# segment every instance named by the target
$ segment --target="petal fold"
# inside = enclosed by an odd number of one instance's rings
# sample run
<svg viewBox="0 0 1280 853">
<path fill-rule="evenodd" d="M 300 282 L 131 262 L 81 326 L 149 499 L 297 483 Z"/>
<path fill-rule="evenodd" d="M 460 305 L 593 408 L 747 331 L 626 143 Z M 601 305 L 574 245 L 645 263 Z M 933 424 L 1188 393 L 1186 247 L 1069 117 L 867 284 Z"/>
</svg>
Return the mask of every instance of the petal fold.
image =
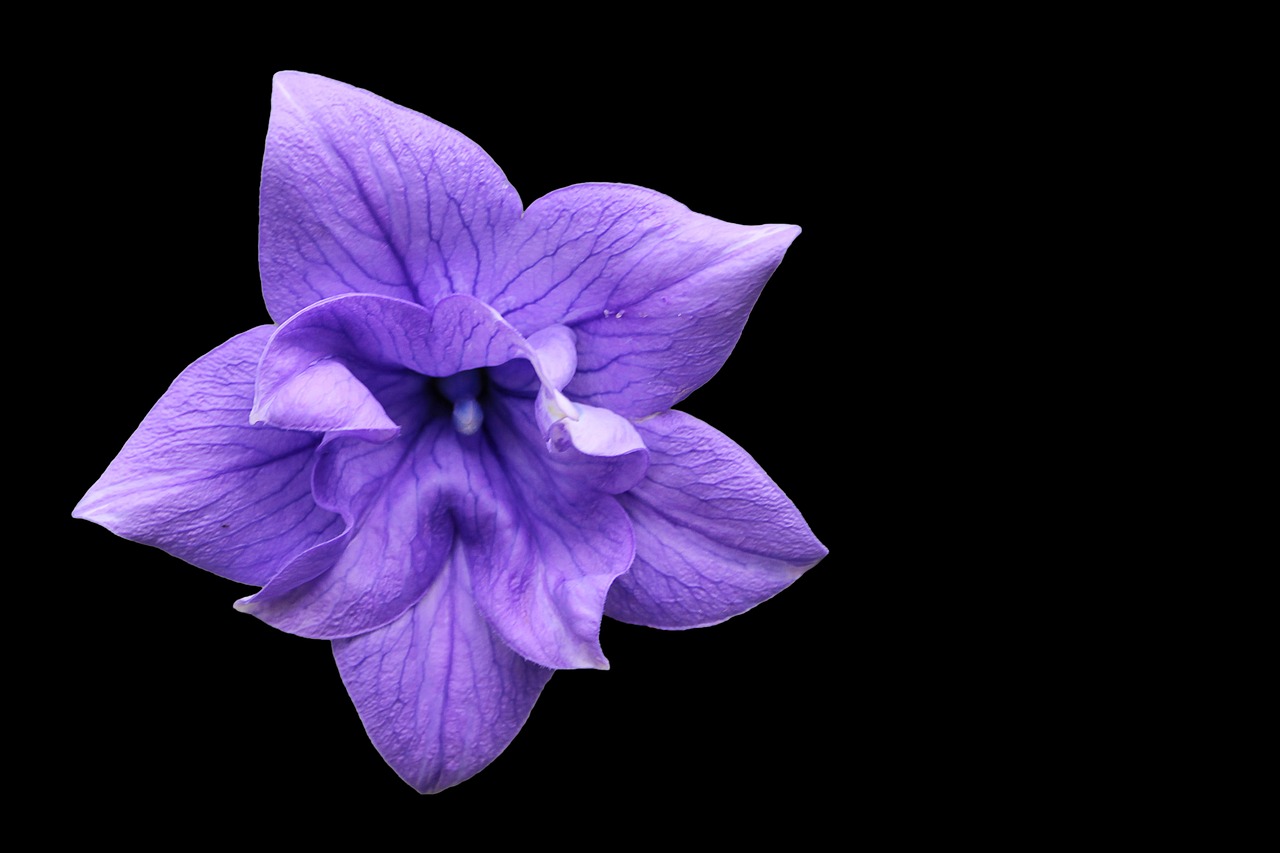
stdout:
<svg viewBox="0 0 1280 853">
<path fill-rule="evenodd" d="M 635 547 L 630 524 L 617 499 L 582 481 L 571 469 L 548 456 L 526 399 L 514 398 L 493 407 L 488 429 L 494 451 L 481 454 L 474 484 L 481 493 L 498 495 L 493 515 L 473 515 L 471 523 L 460 532 L 472 574 L 478 606 L 507 644 L 528 659 L 551 668 L 608 667 L 599 643 L 600 623 L 609 586 L 630 566 Z"/>
<path fill-rule="evenodd" d="M 577 367 L 576 337 L 570 328 L 560 325 L 553 325 L 541 329 L 529 336 L 529 343 L 536 352 L 546 383 L 557 390 L 563 389 L 573 377 Z"/>
<path fill-rule="evenodd" d="M 485 767 L 505 749 L 523 725 L 552 671 L 523 659 L 494 634 L 473 601 L 465 559 L 456 553 L 420 601 L 390 626 L 333 643 L 335 658 L 344 682 L 371 739 L 387 763 L 409 784 L 421 793 L 433 793 L 460 783 Z"/>
<path fill-rule="evenodd" d="M 691 628 L 718 623 L 745 611 L 778 593 L 828 553 L 814 536 L 796 507 L 742 448 L 700 420 L 673 410 L 636 425 L 650 452 L 650 465 L 640 484 L 618 498 L 630 517 L 636 537 L 636 557 L 629 572 L 617 580 L 610 591 L 606 613 L 622 621 L 669 629 Z"/>
<path fill-rule="evenodd" d="M 279 428 L 320 432 L 339 432 L 377 442 L 392 439 L 399 431 L 399 427 L 389 419 L 381 405 L 367 388 L 342 363 L 324 358 L 283 379 L 268 395 L 257 400 L 250 416 L 254 424 L 266 423 Z"/>
<path fill-rule="evenodd" d="M 304 555 L 256 594 L 235 603 L 237 608 L 289 633 L 312 638 L 332 639 L 360 634 L 390 623 L 415 604 L 435 581 L 451 549 L 455 530 L 451 510 L 457 490 L 465 481 L 465 467 L 450 422 L 439 418 L 416 425 L 411 435 L 378 445 L 347 440 L 327 445 L 317 465 L 313 482 L 317 502 L 340 513 L 347 523 L 338 551 Z"/>
<path fill-rule="evenodd" d="M 536 355 L 534 360 L 513 360 L 497 366 L 490 371 L 489 377 L 505 390 L 533 394 L 538 392 L 540 384 L 545 385 L 551 391 L 560 391 L 571 379 L 577 367 L 576 338 L 572 330 L 564 326 L 554 325 L 539 330 L 528 337 L 528 344 Z"/>
<path fill-rule="evenodd" d="M 264 325 L 237 336 L 198 359 L 174 381 L 96 483 L 79 502 L 73 514 L 105 526 L 123 537 L 155 546 L 204 569 L 242 583 L 263 585 L 291 558 L 336 536 L 343 527 L 340 517 L 316 505 L 311 495 L 311 478 L 319 436 L 250 424 L 256 364 L 273 330 Z"/>
<path fill-rule="evenodd" d="M 265 302 L 277 323 L 316 301 L 341 293 L 360 292 L 392 296 L 428 305 L 451 292 L 472 293 L 477 282 L 493 277 L 498 248 L 523 212 L 519 197 L 493 160 L 471 140 L 434 120 L 353 86 L 310 74 L 283 71 L 275 76 L 261 183 L 259 253 Z"/>
<path fill-rule="evenodd" d="M 630 421 L 606 409 L 575 403 L 573 416 L 566 416 L 544 393 L 540 395 L 536 416 L 546 441 L 548 451 L 557 462 L 573 468 L 577 477 L 610 494 L 625 492 L 639 482 L 648 467 L 649 456 L 642 437 Z"/>
<path fill-rule="evenodd" d="M 448 295 L 430 308 L 400 299 L 370 294 L 347 294 L 320 301 L 298 312 L 279 326 L 263 353 L 257 386 L 258 407 L 262 407 L 303 374 L 325 360 L 336 359 L 363 382 L 370 383 L 376 374 L 404 370 L 432 377 L 446 377 L 477 368 L 499 366 L 516 359 L 528 359 L 538 377 L 544 375 L 538 349 L 488 305 L 470 295 Z M 543 349 L 558 360 L 553 365 L 557 377 L 564 370 L 563 333 L 553 333 L 543 340 L 557 343 L 556 347 L 543 344 Z M 353 419 L 362 404 L 362 399 L 348 398 Z M 541 379 L 553 396 L 563 399 L 551 381 Z M 313 407 L 323 407 L 323 401 L 313 401 Z"/>
<path fill-rule="evenodd" d="M 799 229 L 789 225 L 740 226 L 695 213 L 667 196 L 640 187 L 612 184 L 584 184 L 561 189 L 533 202 L 516 230 L 501 276 L 475 293 L 525 333 L 556 323 L 571 326 L 577 335 L 578 372 L 565 390 L 570 397 L 634 418 L 666 410 L 704 383 L 722 366 L 739 337 L 753 304 Z"/>
</svg>

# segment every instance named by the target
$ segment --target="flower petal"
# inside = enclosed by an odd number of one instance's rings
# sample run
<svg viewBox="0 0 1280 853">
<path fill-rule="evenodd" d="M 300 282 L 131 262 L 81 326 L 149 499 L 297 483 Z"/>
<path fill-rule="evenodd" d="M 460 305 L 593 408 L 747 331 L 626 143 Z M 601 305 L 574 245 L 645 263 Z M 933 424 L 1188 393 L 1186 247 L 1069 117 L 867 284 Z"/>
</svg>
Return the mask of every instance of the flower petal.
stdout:
<svg viewBox="0 0 1280 853">
<path fill-rule="evenodd" d="M 577 333 L 578 371 L 565 390 L 569 396 L 628 417 L 643 417 L 669 408 L 714 375 L 729 355 L 761 290 L 800 229 L 787 225 L 741 226 L 697 214 L 671 198 L 640 187 L 608 184 L 583 184 L 556 191 L 534 202 L 518 227 L 501 276 L 491 284 L 485 281 L 476 293 L 525 334 L 551 324 L 566 324 Z"/>
<path fill-rule="evenodd" d="M 359 514 L 358 498 L 365 505 L 377 495 L 377 484 L 355 479 L 347 482 L 346 492 L 330 472 L 338 468 L 347 469 L 329 455 L 343 452 L 372 455 L 379 452 L 363 442 L 338 440 L 345 437 L 364 438 L 357 432 L 339 432 L 321 442 L 316 452 L 316 463 L 312 478 L 312 493 L 317 505 L 340 516 L 347 526 L 337 525 L 339 534 L 289 559 L 252 599 L 258 605 L 277 598 L 333 569 L 355 532 L 355 521 Z M 379 404 L 385 406 L 390 420 L 410 424 L 411 434 L 416 435 L 433 411 L 429 397 L 424 392 L 425 379 L 415 374 L 386 372 L 370 375 L 370 391 Z M 400 460 L 398 449 L 403 445 L 396 445 L 386 451 L 391 460 Z M 237 609 L 250 610 L 246 605 L 250 598 L 237 602 Z M 362 466 L 353 464 L 350 470 L 359 471 Z"/>
<path fill-rule="evenodd" d="M 548 451 L 557 462 L 574 468 L 576 477 L 607 493 L 614 494 L 627 491 L 638 483 L 647 469 L 649 457 L 642 438 L 630 421 L 606 409 L 584 405 L 575 405 L 576 418 L 562 416 L 543 390 L 540 394 L 536 413 L 539 425 L 546 438 Z"/>
<path fill-rule="evenodd" d="M 541 329 L 529 336 L 528 341 L 537 353 L 547 384 L 558 390 L 563 389 L 573 377 L 577 366 L 576 339 L 572 331 L 565 326 L 553 325 Z"/>
<path fill-rule="evenodd" d="M 339 670 L 372 741 L 389 765 L 408 783 L 421 793 L 433 793 L 455 785 L 479 772 L 503 751 L 522 727 L 552 671 L 533 664 L 511 650 L 491 630 L 473 602 L 465 560 L 457 553 L 420 601 L 392 625 L 332 644 Z"/>
<path fill-rule="evenodd" d="M 449 420 L 437 418 L 412 423 L 410 433 L 381 446 L 355 441 L 335 442 L 325 447 L 313 479 L 317 503 L 340 512 L 348 525 L 342 536 L 342 548 L 328 564 L 290 567 L 255 595 L 238 601 L 235 607 L 289 633 L 307 637 L 329 639 L 357 635 L 390 623 L 417 602 L 438 576 L 453 544 L 455 529 L 450 510 L 459 488 L 465 485 L 465 463 Z"/>
<path fill-rule="evenodd" d="M 538 350 L 495 311 L 476 298 L 461 294 L 446 297 L 430 308 L 399 299 L 369 294 L 346 294 L 317 302 L 294 315 L 277 329 L 263 353 L 257 386 L 258 407 L 264 406 L 285 388 L 299 385 L 298 377 L 327 359 L 337 359 L 366 384 L 376 381 L 374 374 L 405 369 L 427 376 L 445 377 L 476 368 L 497 366 L 518 358 L 528 359 L 537 373 L 543 374 Z M 362 411 L 363 399 L 349 398 L 351 413 Z M 325 410 L 326 400 L 313 400 L 310 407 Z M 306 389 L 324 390 L 319 384 L 300 386 Z M 552 385 L 548 393 L 560 396 Z"/>
<path fill-rule="evenodd" d="M 472 292 L 477 281 L 492 277 L 498 239 L 519 219 L 523 205 L 499 168 L 485 152 L 461 134 L 425 116 L 348 85 L 309 74 L 282 72 L 275 76 L 261 188 L 259 249 L 264 296 L 272 317 L 279 322 L 320 299 L 347 292 L 376 293 L 428 304 L 451 292 Z"/>
<path fill-rule="evenodd" d="M 796 507 L 745 451 L 721 433 L 688 414 L 671 411 L 637 424 L 651 455 L 646 477 L 631 491 L 618 497 L 632 521 L 636 538 L 636 556 L 630 572 L 618 579 L 610 591 L 606 612 L 619 620 L 661 628 L 690 628 L 718 623 L 745 611 L 776 594 L 828 553 L 813 535 Z"/>
<path fill-rule="evenodd" d="M 236 581 L 257 585 L 265 584 L 290 558 L 336 535 L 343 528 L 340 517 L 316 505 L 311 494 L 311 477 L 319 436 L 249 424 L 255 369 L 273 327 L 261 326 L 237 336 L 194 362 L 173 382 L 103 474 L 75 508 L 73 515 L 99 523 L 121 536 L 158 547 L 197 566 Z"/>
<path fill-rule="evenodd" d="M 389 419 L 381 405 L 368 389 L 342 364 L 333 360 L 321 360 L 284 379 L 269 395 L 256 400 L 250 416 L 254 424 L 268 423 L 278 428 L 319 432 L 339 432 L 377 442 L 393 438 L 399 431 L 399 427 Z"/>
<path fill-rule="evenodd" d="M 551 668 L 608 667 L 599 643 L 600 618 L 610 584 L 630 566 L 635 547 L 629 521 L 615 498 L 577 480 L 570 468 L 549 459 L 526 399 L 516 398 L 489 407 L 493 414 L 485 423 L 493 446 L 480 455 L 473 482 L 478 492 L 497 494 L 496 517 L 476 518 L 461 532 L 479 606 L 500 636 L 523 657 Z"/>
</svg>

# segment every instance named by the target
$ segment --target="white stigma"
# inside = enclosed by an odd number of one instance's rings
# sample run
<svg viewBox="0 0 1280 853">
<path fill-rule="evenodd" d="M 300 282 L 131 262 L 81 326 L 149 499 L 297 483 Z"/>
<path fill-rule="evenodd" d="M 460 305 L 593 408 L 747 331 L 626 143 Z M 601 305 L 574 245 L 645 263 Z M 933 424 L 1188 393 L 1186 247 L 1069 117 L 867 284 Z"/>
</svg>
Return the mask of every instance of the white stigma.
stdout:
<svg viewBox="0 0 1280 853">
<path fill-rule="evenodd" d="M 463 435 L 473 435 L 479 430 L 483 422 L 483 412 L 478 402 L 473 397 L 455 401 L 452 415 L 453 423 L 457 432 Z"/>
</svg>

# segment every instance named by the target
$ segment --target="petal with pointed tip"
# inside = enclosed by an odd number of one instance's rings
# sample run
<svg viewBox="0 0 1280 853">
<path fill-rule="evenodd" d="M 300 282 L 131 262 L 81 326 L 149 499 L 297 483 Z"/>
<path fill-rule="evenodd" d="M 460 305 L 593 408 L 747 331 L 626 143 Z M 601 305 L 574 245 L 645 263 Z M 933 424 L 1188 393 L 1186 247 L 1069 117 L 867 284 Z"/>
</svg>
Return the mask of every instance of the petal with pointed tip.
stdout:
<svg viewBox="0 0 1280 853">
<path fill-rule="evenodd" d="M 815 538 L 796 507 L 742 448 L 703 422 L 684 413 L 671 411 L 637 424 L 650 453 L 650 466 L 642 482 L 619 498 L 634 526 L 637 553 L 630 572 L 618 579 L 610 592 L 606 613 L 619 620 L 661 628 L 678 629 L 715 624 L 747 610 L 778 593 L 825 556 L 828 550 Z"/>
<path fill-rule="evenodd" d="M 319 436 L 250 424 L 255 368 L 273 327 L 261 326 L 239 335 L 194 362 L 169 387 L 101 477 L 76 506 L 73 515 L 99 523 L 125 538 L 153 545 L 206 570 L 246 584 L 263 585 L 291 558 L 337 535 L 343 526 L 340 517 L 316 505 L 311 494 L 311 478 Z"/>
<path fill-rule="evenodd" d="M 434 120 L 353 86 L 310 74 L 283 71 L 275 76 L 261 183 L 259 253 L 265 302 L 277 323 L 320 299 L 346 292 L 375 293 L 430 304 L 449 292 L 471 293 L 477 281 L 492 276 L 498 245 L 523 212 L 519 197 L 493 160 L 471 140 Z"/>
<path fill-rule="evenodd" d="M 354 637 L 333 642 L 334 653 L 342 678 L 372 741 L 389 765 L 418 792 L 434 793 L 464 781 L 492 762 L 519 732 L 552 672 L 521 657 L 493 633 L 473 601 L 466 562 L 456 553 L 420 601 L 391 625 Z"/>
<path fill-rule="evenodd" d="M 534 202 L 518 226 L 501 275 L 475 292 L 525 334 L 551 324 L 569 325 L 577 335 L 578 372 L 565 390 L 571 398 L 609 409 L 626 417 L 641 417 L 666 410 L 709 379 L 722 366 L 739 337 L 753 304 L 800 228 L 788 225 L 741 226 L 698 214 L 667 196 L 640 187 L 612 184 L 583 184 L 556 191 Z"/>
</svg>

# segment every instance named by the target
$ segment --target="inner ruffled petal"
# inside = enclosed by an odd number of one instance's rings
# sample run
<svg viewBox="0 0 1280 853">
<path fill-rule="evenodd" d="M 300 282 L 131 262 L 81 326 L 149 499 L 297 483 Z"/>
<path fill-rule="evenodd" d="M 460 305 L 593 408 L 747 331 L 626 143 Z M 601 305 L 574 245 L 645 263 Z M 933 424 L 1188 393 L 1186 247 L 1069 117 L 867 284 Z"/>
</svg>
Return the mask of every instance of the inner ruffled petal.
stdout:
<svg viewBox="0 0 1280 853">
<path fill-rule="evenodd" d="M 606 409 L 575 403 L 576 418 L 559 416 L 555 406 L 544 394 L 540 394 L 536 417 L 551 458 L 574 473 L 574 478 L 588 481 L 602 491 L 613 494 L 625 492 L 641 480 L 648 468 L 649 456 L 642 437 L 630 421 Z"/>
<path fill-rule="evenodd" d="M 366 385 L 375 374 L 405 370 L 431 377 L 443 378 L 523 360 L 535 374 L 543 391 L 570 417 L 575 417 L 573 407 L 558 389 L 570 380 L 574 370 L 573 339 L 568 330 L 546 330 L 529 341 L 484 302 L 466 295 L 451 295 L 429 308 L 399 299 L 369 294 L 349 294 L 323 300 L 297 313 L 276 330 L 262 355 L 256 389 L 255 411 L 267 422 L 280 427 L 326 431 L 333 428 L 388 430 L 358 386 L 341 374 L 339 365 Z M 270 417 L 282 398 L 290 403 L 277 419 Z M 455 404 L 463 398 L 449 394 Z"/>
<path fill-rule="evenodd" d="M 238 603 L 236 607 L 290 633 L 319 638 L 350 637 L 390 623 L 420 599 L 440 571 L 454 543 L 453 509 L 459 488 L 466 483 L 464 451 L 446 420 L 422 417 L 408 421 L 409 433 L 382 445 L 344 439 L 328 444 L 316 468 L 313 485 L 317 502 L 340 513 L 347 523 L 341 549 L 321 572 L 300 583 L 296 572 L 284 573 L 257 594 Z"/>
<path fill-rule="evenodd" d="M 269 394 L 259 397 L 249 417 L 253 424 L 269 424 L 278 428 L 330 433 L 342 432 L 372 441 L 384 441 L 395 436 L 399 430 L 369 389 L 356 378 L 345 365 L 331 359 L 324 359 L 304 368 L 286 379 Z"/>
<path fill-rule="evenodd" d="M 532 412 L 533 401 L 491 388 L 480 395 L 488 415 L 478 433 L 461 432 L 444 412 L 443 383 L 405 372 L 401 383 L 383 388 L 388 410 L 404 427 L 398 436 L 380 445 L 340 435 L 324 445 L 312 480 L 316 503 L 341 515 L 347 526 L 335 547 L 302 555 L 256 595 L 241 601 L 237 607 L 291 633 L 318 638 L 350 637 L 392 622 L 414 604 L 434 582 L 453 548 L 461 547 L 476 587 L 477 601 L 499 635 L 525 658 L 552 668 L 607 666 L 597 636 L 609 586 L 630 566 L 634 549 L 630 521 L 609 488 L 634 461 L 626 457 L 611 470 L 603 460 L 596 468 L 548 452 Z M 465 379 L 446 384 L 446 392 L 476 388 Z"/>
<path fill-rule="evenodd" d="M 496 399 L 487 443 L 474 458 L 474 476 L 497 496 L 492 517 L 476 514 L 458 528 L 471 571 L 478 605 L 501 637 L 525 658 L 551 668 L 608 667 L 598 637 L 605 598 L 613 580 L 629 568 L 635 550 L 631 525 L 616 498 L 548 456 L 526 400 L 515 398 Z"/>
<path fill-rule="evenodd" d="M 293 559 L 258 593 L 237 606 L 284 630 L 309 637 L 346 638 L 391 623 L 423 596 L 458 542 L 471 567 L 478 602 L 500 636 L 527 659 L 554 668 L 607 665 L 597 639 L 608 586 L 630 566 L 634 547 L 630 523 L 613 495 L 631 488 L 644 474 L 649 458 L 640 435 L 627 420 L 606 410 L 572 403 L 559 389 L 572 379 L 576 361 L 573 332 L 553 326 L 525 338 L 486 304 L 465 294 L 448 297 L 430 308 L 385 296 L 353 294 L 326 299 L 293 316 L 274 333 L 260 362 L 254 413 L 259 420 L 281 428 L 325 433 L 312 483 L 316 504 L 339 514 L 346 525 L 341 536 Z M 500 378 L 515 375 L 516 364 L 534 377 L 534 393 L 509 391 Z"/>
</svg>

